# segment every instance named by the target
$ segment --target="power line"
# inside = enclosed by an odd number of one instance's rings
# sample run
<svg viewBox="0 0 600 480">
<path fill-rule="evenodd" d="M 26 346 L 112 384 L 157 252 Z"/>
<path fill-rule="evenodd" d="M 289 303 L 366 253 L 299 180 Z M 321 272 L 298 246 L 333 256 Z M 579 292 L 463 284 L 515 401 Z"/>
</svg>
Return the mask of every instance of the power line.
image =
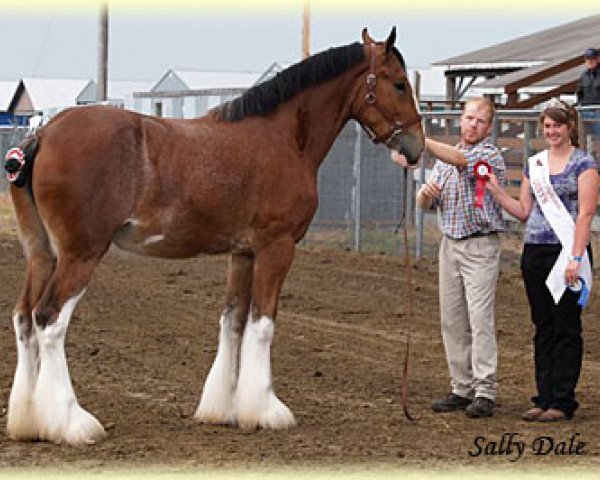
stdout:
<svg viewBox="0 0 600 480">
<path fill-rule="evenodd" d="M 38 73 L 39 67 L 42 59 L 44 55 L 45 48 L 47 44 L 49 35 L 54 23 L 56 17 L 56 13 L 53 13 L 47 26 L 45 32 L 43 41 L 38 54 L 36 60 L 34 67 L 32 76 L 36 77 Z"/>
</svg>

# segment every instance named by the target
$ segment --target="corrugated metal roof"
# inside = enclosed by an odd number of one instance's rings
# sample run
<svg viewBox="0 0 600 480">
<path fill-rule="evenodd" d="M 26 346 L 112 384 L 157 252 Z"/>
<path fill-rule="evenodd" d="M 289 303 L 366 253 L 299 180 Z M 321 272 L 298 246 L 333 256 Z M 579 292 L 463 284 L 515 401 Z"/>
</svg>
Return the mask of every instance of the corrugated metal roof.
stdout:
<svg viewBox="0 0 600 480">
<path fill-rule="evenodd" d="M 562 62 L 564 60 L 560 60 L 550 63 L 521 70 L 493 78 L 472 86 L 483 92 L 493 93 L 493 90 L 503 90 L 505 86 L 518 81 Z M 521 93 L 526 93 L 529 91 L 547 90 L 579 79 L 586 66 L 582 64 L 540 81 L 520 88 Z"/>
<path fill-rule="evenodd" d="M 447 71 L 468 69 L 512 67 L 523 68 L 557 60 L 563 58 L 570 58 L 582 54 L 587 47 L 600 47 L 600 14 L 598 14 L 542 31 L 517 38 L 488 47 L 457 56 L 435 62 L 433 65 L 443 65 L 448 67 Z"/>
<path fill-rule="evenodd" d="M 260 73 L 240 72 L 225 72 L 207 71 L 181 70 L 175 69 L 168 72 L 158 81 L 152 89 L 153 92 L 161 91 L 161 83 L 171 75 L 179 79 L 190 90 L 229 89 L 243 89 L 250 88 L 260 77 Z"/>
<path fill-rule="evenodd" d="M 4 112 L 8 111 L 8 109 L 16 91 L 19 84 L 19 80 L 0 80 L 0 111 Z"/>
<path fill-rule="evenodd" d="M 137 80 L 108 80 L 107 91 L 108 101 L 119 102 L 133 98 L 134 93 L 141 92 L 148 92 L 154 84 L 154 82 Z M 96 102 L 97 86 L 95 81 L 92 81 L 78 96 L 76 100 L 78 104 L 84 104 Z"/>
<path fill-rule="evenodd" d="M 107 92 L 109 99 L 122 100 L 129 97 L 132 97 L 134 92 L 146 92 L 150 90 L 154 83 L 150 81 L 124 80 L 109 80 L 108 83 L 108 92 Z"/>
<path fill-rule="evenodd" d="M 90 79 L 57 79 L 35 78 L 23 78 L 22 81 L 32 103 L 34 110 L 39 111 L 76 105 L 76 100 L 78 96 L 91 81 Z"/>
</svg>

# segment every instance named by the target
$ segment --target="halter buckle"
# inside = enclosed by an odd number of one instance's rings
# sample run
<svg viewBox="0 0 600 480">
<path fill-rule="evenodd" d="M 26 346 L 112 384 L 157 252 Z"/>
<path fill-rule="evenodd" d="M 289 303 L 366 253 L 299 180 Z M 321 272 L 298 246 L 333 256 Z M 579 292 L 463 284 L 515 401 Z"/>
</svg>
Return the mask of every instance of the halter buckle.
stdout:
<svg viewBox="0 0 600 480">
<path fill-rule="evenodd" d="M 369 73 L 366 78 L 366 82 L 369 87 L 374 88 L 377 84 L 377 76 L 373 73 Z"/>
</svg>

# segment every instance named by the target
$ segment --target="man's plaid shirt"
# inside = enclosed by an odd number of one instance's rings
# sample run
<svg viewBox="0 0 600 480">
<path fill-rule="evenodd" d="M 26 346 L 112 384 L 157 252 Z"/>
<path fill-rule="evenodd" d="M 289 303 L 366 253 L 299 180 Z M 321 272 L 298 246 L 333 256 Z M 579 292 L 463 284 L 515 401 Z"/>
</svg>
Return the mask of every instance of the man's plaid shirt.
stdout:
<svg viewBox="0 0 600 480">
<path fill-rule="evenodd" d="M 460 171 L 455 167 L 441 161 L 436 161 L 430 179 L 440 185 L 442 189 L 440 198 L 434 201 L 433 206 L 439 207 L 442 234 L 455 239 L 464 238 L 479 232 L 488 233 L 504 230 L 505 226 L 502 215 L 502 209 L 494 200 L 489 191 L 485 190 L 483 208 L 475 208 L 476 184 L 474 169 L 475 162 L 482 160 L 489 163 L 502 186 L 506 184 L 505 177 L 506 165 L 499 150 L 488 138 L 471 147 L 456 145 L 467 158 L 467 168 Z"/>
</svg>

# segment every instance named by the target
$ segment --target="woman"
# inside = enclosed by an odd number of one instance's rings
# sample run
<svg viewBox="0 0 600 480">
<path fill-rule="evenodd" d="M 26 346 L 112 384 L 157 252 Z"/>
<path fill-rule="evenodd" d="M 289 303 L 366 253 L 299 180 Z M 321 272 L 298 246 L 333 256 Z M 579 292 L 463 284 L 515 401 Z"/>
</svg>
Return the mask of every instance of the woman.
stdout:
<svg viewBox="0 0 600 480">
<path fill-rule="evenodd" d="M 526 223 L 521 268 L 535 329 L 535 373 L 538 395 L 532 398 L 534 406 L 521 415 L 527 421 L 553 422 L 571 419 L 578 405 L 575 399 L 575 389 L 580 373 L 582 358 L 581 314 L 582 308 L 578 303 L 580 294 L 566 287 L 575 287 L 583 277 L 591 278 L 591 250 L 589 246 L 591 224 L 595 213 L 598 194 L 598 167 L 593 158 L 578 147 L 577 130 L 577 112 L 561 100 L 553 99 L 541 113 L 539 123 L 548 148 L 529 159 L 525 167 L 518 201 L 500 187 L 496 178 L 491 174 L 487 187 L 501 205 L 513 216 Z M 565 252 L 561 255 L 565 243 Z"/>
</svg>

